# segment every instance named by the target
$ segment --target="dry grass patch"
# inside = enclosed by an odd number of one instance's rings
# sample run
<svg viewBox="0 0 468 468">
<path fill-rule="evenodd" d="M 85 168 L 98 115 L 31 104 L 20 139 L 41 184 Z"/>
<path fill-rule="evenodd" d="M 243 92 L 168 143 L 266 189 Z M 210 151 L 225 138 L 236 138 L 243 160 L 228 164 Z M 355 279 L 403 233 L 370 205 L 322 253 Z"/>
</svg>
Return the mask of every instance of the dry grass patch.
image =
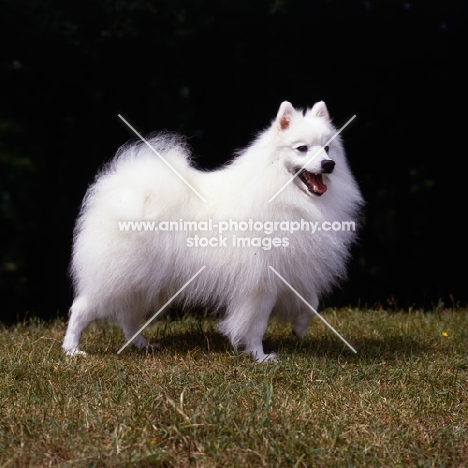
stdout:
<svg viewBox="0 0 468 468">
<path fill-rule="evenodd" d="M 468 465 L 468 406 L 466 398 L 468 383 L 468 315 L 466 310 L 393 313 L 329 308 L 323 315 L 359 352 L 355 355 L 320 321 L 313 322 L 307 339 L 297 341 L 286 326 L 271 324 L 266 339 L 266 349 L 279 351 L 279 362 L 270 364 L 255 364 L 247 357 L 231 350 L 227 342 L 213 330 L 211 319 L 187 317 L 179 321 L 164 320 L 149 326 L 145 334 L 163 345 L 161 352 L 149 353 L 126 349 L 121 355 L 116 354 L 124 342 L 120 329 L 112 325 L 92 324 L 83 334 L 83 347 L 90 355 L 65 358 L 60 347 L 66 324 L 62 321 L 47 323 L 36 321 L 0 329 L 0 466 L 17 467 L 150 467 L 263 467 L 322 467 L 389 466 L 460 467 Z"/>
</svg>

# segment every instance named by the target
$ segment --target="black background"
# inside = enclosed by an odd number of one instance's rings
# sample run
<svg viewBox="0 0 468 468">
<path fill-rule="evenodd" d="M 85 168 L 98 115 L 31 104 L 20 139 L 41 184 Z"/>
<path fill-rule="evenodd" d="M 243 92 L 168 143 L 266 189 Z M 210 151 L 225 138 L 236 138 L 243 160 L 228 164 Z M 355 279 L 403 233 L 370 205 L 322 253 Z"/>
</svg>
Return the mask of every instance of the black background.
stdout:
<svg viewBox="0 0 468 468">
<path fill-rule="evenodd" d="M 268 125 L 283 100 L 289 100 L 296 107 L 305 107 L 324 99 L 338 128 L 354 114 L 358 116 L 343 134 L 349 161 L 366 198 L 364 229 L 351 266 L 349 281 L 325 302 L 329 305 L 396 308 L 466 305 L 467 298 L 465 125 L 467 7 L 460 1 L 245 1 L 30 1 L 3 1 L 0 19 L 1 80 L 0 101 L 0 286 L 2 294 L 1 320 L 8 322 L 34 316 L 49 318 L 66 315 L 73 294 L 67 274 L 73 226 L 82 197 L 99 167 L 133 135 L 116 115 L 121 114 L 143 133 L 165 129 L 180 132 L 188 137 L 199 166 L 213 168 L 229 159 L 235 149 L 247 145 L 257 132 Z"/>
</svg>

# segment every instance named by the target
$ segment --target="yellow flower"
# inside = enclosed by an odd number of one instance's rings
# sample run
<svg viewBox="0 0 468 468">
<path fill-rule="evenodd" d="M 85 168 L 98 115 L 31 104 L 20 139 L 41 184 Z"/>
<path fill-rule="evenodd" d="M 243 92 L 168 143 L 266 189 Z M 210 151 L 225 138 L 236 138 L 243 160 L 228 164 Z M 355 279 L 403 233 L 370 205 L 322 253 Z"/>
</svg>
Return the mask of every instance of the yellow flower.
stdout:
<svg viewBox="0 0 468 468">
<path fill-rule="evenodd" d="M 441 336 L 448 337 L 449 336 L 447 332 L 445 331 L 444 330 L 441 334 L 443 335 Z"/>
</svg>

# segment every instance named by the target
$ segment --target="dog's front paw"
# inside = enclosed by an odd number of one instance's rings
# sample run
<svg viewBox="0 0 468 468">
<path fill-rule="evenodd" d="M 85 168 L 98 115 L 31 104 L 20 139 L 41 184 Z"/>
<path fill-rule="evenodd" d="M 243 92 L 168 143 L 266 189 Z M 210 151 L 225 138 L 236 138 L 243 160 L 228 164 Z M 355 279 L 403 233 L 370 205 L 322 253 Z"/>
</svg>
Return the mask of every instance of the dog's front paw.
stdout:
<svg viewBox="0 0 468 468">
<path fill-rule="evenodd" d="M 251 355 L 257 363 L 261 363 L 274 362 L 278 360 L 277 354 L 275 353 L 270 353 L 266 354 L 262 351 L 253 351 L 252 350 Z"/>
<path fill-rule="evenodd" d="M 278 357 L 276 353 L 272 352 L 273 353 L 266 354 L 263 360 L 257 362 L 264 362 L 262 363 L 271 362 L 276 362 L 278 361 Z"/>
<path fill-rule="evenodd" d="M 64 350 L 66 356 L 71 356 L 69 357 L 76 356 L 85 356 L 88 354 L 84 351 L 80 350 L 77 348 L 69 350 Z"/>
</svg>

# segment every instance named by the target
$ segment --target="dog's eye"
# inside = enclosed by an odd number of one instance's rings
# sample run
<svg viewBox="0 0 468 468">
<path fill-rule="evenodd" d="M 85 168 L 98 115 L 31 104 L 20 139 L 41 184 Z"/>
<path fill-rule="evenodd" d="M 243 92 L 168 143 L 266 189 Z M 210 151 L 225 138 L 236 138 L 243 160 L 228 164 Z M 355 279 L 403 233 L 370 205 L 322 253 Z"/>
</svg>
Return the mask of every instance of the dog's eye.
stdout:
<svg viewBox="0 0 468 468">
<path fill-rule="evenodd" d="M 329 146 L 328 145 L 324 147 L 325 152 L 328 154 L 329 150 Z"/>
<path fill-rule="evenodd" d="M 295 149 L 301 153 L 307 153 L 308 149 L 309 148 L 305 145 L 300 145 L 302 146 L 299 146 Z"/>
</svg>

